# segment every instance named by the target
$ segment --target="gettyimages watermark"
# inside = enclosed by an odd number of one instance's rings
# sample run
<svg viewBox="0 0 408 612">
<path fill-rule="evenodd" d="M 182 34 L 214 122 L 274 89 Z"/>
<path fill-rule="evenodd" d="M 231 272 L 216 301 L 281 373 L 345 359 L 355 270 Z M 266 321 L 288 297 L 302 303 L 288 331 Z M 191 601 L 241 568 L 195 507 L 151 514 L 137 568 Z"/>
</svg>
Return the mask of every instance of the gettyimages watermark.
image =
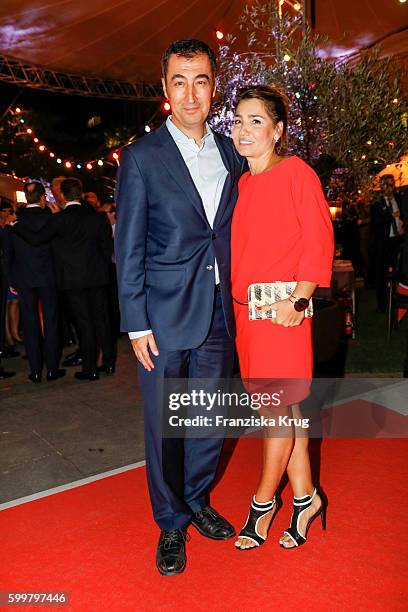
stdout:
<svg viewBox="0 0 408 612">
<path fill-rule="evenodd" d="M 238 437 L 248 434 L 256 436 L 286 437 L 294 435 L 321 438 L 329 437 L 362 438 L 385 437 L 408 437 L 408 379 L 363 378 L 357 379 L 259 379 L 243 380 L 235 379 L 166 379 L 158 391 L 158 399 L 162 408 L 162 435 L 166 438 L 197 437 Z"/>
</svg>

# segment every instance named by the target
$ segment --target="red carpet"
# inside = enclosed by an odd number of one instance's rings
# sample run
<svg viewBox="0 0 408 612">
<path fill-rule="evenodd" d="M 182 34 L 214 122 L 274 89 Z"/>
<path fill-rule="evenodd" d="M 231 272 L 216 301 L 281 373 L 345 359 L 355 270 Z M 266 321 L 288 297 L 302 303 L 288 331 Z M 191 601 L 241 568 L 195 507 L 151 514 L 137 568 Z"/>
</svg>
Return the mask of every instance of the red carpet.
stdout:
<svg viewBox="0 0 408 612">
<path fill-rule="evenodd" d="M 65 609 L 83 612 L 93 611 L 126 612 L 165 610 L 221 611 L 272 610 L 407 610 L 408 592 L 408 544 L 407 527 L 408 440 L 395 439 L 365 440 L 326 440 L 322 446 L 321 481 L 329 498 L 328 529 L 323 533 L 317 520 L 311 527 L 307 544 L 296 551 L 284 551 L 278 547 L 277 538 L 288 523 L 290 516 L 290 489 L 285 488 L 283 509 L 279 513 L 265 545 L 256 551 L 240 552 L 234 550 L 232 542 L 215 542 L 207 540 L 190 528 L 192 538 L 188 545 L 188 567 L 183 575 L 167 578 L 159 576 L 154 565 L 155 547 L 158 533 L 152 521 L 145 483 L 145 469 L 138 469 L 1 512 L 0 591 L 70 591 L 71 603 Z M 239 443 L 227 471 L 213 496 L 214 506 L 227 515 L 238 528 L 242 525 L 258 476 L 260 439 L 245 439 Z"/>
</svg>

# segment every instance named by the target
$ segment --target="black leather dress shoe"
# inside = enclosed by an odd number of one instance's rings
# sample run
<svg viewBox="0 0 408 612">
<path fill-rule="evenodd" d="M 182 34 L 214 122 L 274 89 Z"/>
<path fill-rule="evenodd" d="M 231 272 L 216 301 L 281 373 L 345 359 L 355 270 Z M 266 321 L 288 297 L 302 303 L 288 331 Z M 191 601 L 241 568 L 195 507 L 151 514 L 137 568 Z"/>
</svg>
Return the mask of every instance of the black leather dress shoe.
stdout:
<svg viewBox="0 0 408 612">
<path fill-rule="evenodd" d="M 15 372 L 6 371 L 2 368 L 0 366 L 0 380 L 6 379 L 11 377 L 15 376 Z"/>
<path fill-rule="evenodd" d="M 187 538 L 187 534 L 185 530 L 178 529 L 171 531 L 161 531 L 157 548 L 156 561 L 156 565 L 158 570 L 161 574 L 166 576 L 175 575 L 183 572 L 186 566 L 186 559 L 185 542 Z"/>
<path fill-rule="evenodd" d="M 82 358 L 77 350 L 74 353 L 68 354 L 64 360 L 61 365 L 64 367 L 74 367 L 82 365 Z"/>
<path fill-rule="evenodd" d="M 99 378 L 99 373 L 95 371 L 96 372 L 75 372 L 74 377 L 78 380 L 87 380 L 91 381 L 98 380 Z"/>
<path fill-rule="evenodd" d="M 234 527 L 223 517 L 217 513 L 214 509 L 209 506 L 205 506 L 200 512 L 196 512 L 193 516 L 191 523 L 203 536 L 216 540 L 226 540 L 235 536 L 236 534 Z"/>
<path fill-rule="evenodd" d="M 65 376 L 66 372 L 66 370 L 64 369 L 59 369 L 55 370 L 47 372 L 47 377 L 46 375 L 47 381 L 54 381 Z"/>
<path fill-rule="evenodd" d="M 115 366 L 106 366 L 102 365 L 97 368 L 97 371 L 102 373 L 102 372 L 106 374 L 107 375 L 113 375 L 115 372 Z"/>
<path fill-rule="evenodd" d="M 41 373 L 32 372 L 28 377 L 33 383 L 40 383 L 42 378 Z"/>
</svg>

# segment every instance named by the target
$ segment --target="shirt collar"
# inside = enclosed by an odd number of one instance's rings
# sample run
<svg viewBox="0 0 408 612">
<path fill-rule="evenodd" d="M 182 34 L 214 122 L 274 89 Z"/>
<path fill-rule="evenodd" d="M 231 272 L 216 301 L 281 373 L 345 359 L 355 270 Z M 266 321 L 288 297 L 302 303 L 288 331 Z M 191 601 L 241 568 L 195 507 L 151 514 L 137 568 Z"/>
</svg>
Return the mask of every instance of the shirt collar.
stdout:
<svg viewBox="0 0 408 612">
<path fill-rule="evenodd" d="M 42 207 L 38 204 L 27 204 L 25 208 L 32 208 L 37 207 L 41 208 Z"/>
<path fill-rule="evenodd" d="M 186 144 L 187 143 L 194 143 L 197 147 L 197 145 L 194 139 L 189 137 L 173 123 L 171 116 L 168 116 L 166 120 L 166 126 L 176 143 L 177 142 Z M 212 131 L 208 123 L 206 121 L 205 126 L 205 133 L 199 146 L 207 139 L 213 140 L 214 136 Z"/>
<path fill-rule="evenodd" d="M 81 202 L 77 201 L 70 201 L 65 204 L 64 208 L 67 208 L 68 206 L 75 205 L 81 205 Z"/>
</svg>

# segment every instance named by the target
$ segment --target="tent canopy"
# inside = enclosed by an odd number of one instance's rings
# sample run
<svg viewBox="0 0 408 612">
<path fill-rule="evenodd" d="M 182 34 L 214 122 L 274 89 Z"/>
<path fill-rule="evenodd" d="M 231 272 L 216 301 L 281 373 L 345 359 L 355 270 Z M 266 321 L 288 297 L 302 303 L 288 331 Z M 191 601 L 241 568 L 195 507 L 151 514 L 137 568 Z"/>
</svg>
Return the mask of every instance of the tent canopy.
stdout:
<svg viewBox="0 0 408 612">
<path fill-rule="evenodd" d="M 216 46 L 214 31 L 219 28 L 226 32 L 236 33 L 236 22 L 245 0 L 3 0 L 0 4 L 0 53 L 13 57 L 25 62 L 64 72 L 124 81 L 138 81 L 157 82 L 160 76 L 160 57 L 165 47 L 174 39 L 198 37 Z M 408 57 L 408 35 L 405 29 L 408 24 L 408 3 L 401 4 L 398 0 L 315 0 L 316 31 L 329 37 L 328 56 L 336 57 L 355 52 L 381 39 L 384 55 L 397 55 L 406 61 Z"/>
</svg>

